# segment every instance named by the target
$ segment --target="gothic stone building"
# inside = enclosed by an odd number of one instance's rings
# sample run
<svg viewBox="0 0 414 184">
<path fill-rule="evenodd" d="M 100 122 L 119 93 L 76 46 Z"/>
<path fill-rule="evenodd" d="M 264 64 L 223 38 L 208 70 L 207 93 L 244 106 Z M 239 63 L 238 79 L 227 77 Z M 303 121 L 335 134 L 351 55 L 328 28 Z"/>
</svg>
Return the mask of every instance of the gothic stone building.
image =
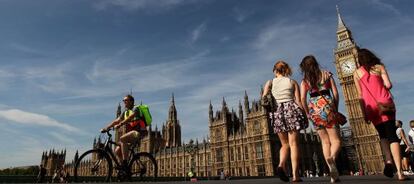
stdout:
<svg viewBox="0 0 414 184">
<path fill-rule="evenodd" d="M 230 111 L 224 98 L 223 99 L 221 109 L 214 113 L 211 102 L 209 106 L 209 117 L 208 121 L 209 131 L 209 136 L 201 141 L 195 140 L 191 140 L 187 143 L 181 142 L 181 126 L 179 122 L 175 105 L 174 97 L 172 97 L 167 120 L 163 125 L 160 132 L 157 127 L 153 130 L 148 126 L 149 133 L 141 142 L 140 151 L 144 151 L 152 153 L 155 157 L 158 164 L 158 175 L 172 177 L 185 177 L 189 171 L 193 171 L 197 176 L 206 177 L 219 175 L 222 172 L 230 174 L 232 176 L 274 176 L 276 171 L 279 158 L 279 149 L 281 145 L 276 134 L 273 133 L 270 122 L 267 115 L 267 110 L 260 105 L 258 100 L 250 103 L 246 92 L 244 98 L 244 106 L 239 102 L 237 114 L 234 110 Z M 300 133 L 300 143 L 301 157 L 300 170 L 303 174 L 306 170 L 320 173 L 327 172 L 327 168 L 324 161 L 319 138 L 313 131 Z M 65 170 L 69 172 L 73 175 L 73 165 L 79 156 L 77 152 L 73 161 L 69 163 L 65 164 Z M 82 168 L 91 162 L 80 163 L 82 164 L 80 172 L 88 172 L 88 170 Z M 97 146 L 101 143 L 100 139 L 94 140 L 93 147 Z M 340 157 L 340 163 L 347 163 L 347 157 Z M 117 134 L 118 138 L 124 130 L 118 130 Z M 117 114 L 119 115 L 120 107 Z"/>
<path fill-rule="evenodd" d="M 46 151 L 42 153 L 41 164 L 46 170 L 47 171 L 46 174 L 49 175 L 53 175 L 57 169 L 58 170 L 63 169 L 65 162 L 66 154 L 66 150 L 60 152 L 56 151 L 53 149 L 54 150 L 49 150 L 49 152 Z"/>
</svg>

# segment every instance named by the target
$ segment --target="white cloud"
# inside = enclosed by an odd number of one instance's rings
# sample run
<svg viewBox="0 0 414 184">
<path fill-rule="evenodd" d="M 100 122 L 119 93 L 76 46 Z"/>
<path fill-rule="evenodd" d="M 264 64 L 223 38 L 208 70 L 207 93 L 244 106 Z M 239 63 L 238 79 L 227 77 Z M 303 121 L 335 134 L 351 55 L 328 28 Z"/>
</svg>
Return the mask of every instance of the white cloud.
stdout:
<svg viewBox="0 0 414 184">
<path fill-rule="evenodd" d="M 73 132 L 77 132 L 80 130 L 77 128 L 69 125 L 58 121 L 45 115 L 28 112 L 17 109 L 11 109 L 7 110 L 0 110 L 0 117 L 17 123 L 29 125 L 38 125 L 43 126 L 56 127 L 69 131 Z"/>
<path fill-rule="evenodd" d="M 388 2 L 390 1 L 377 0 L 373 0 L 371 1 L 367 1 L 369 2 L 375 7 L 383 11 L 384 12 L 390 12 L 396 16 L 397 19 L 399 19 L 399 22 L 414 23 L 414 22 L 411 16 L 407 16 L 405 15 L 400 11 L 393 5 Z"/>
<path fill-rule="evenodd" d="M 16 74 L 11 71 L 7 69 L 0 69 L 0 91 L 2 91 L 7 90 L 9 85 L 13 83 L 13 82 L 16 78 Z"/>
<path fill-rule="evenodd" d="M 190 43 L 193 43 L 199 40 L 199 39 L 206 30 L 207 28 L 205 23 L 203 23 L 201 24 L 194 29 L 191 33 Z"/>
<path fill-rule="evenodd" d="M 74 139 L 61 133 L 57 132 L 49 132 L 49 135 L 53 137 L 56 140 L 62 144 L 66 145 L 68 144 L 73 145 L 77 143 Z"/>
<path fill-rule="evenodd" d="M 38 55 L 47 55 L 48 53 L 38 49 L 33 48 L 23 44 L 19 43 L 12 43 L 8 46 L 13 49 L 23 53 L 33 54 Z"/>
<path fill-rule="evenodd" d="M 102 0 L 98 2 L 95 2 L 92 6 L 98 10 L 105 10 L 113 6 L 123 8 L 127 10 L 145 10 L 152 9 L 149 11 L 155 11 L 166 10 L 185 4 L 186 4 L 198 1 L 196 0 Z"/>
<path fill-rule="evenodd" d="M 373 4 L 379 8 L 389 11 L 390 11 L 399 16 L 401 16 L 401 12 L 399 11 L 392 5 L 380 0 L 371 0 L 372 4 Z"/>
<path fill-rule="evenodd" d="M 204 57 L 210 52 L 206 50 L 183 59 L 179 59 L 163 63 L 159 63 L 150 65 L 131 65 L 127 68 L 119 68 L 109 65 L 113 62 L 107 61 L 104 62 L 100 61 L 96 62 L 92 70 L 85 75 L 93 84 L 98 84 L 90 89 L 86 87 L 81 94 L 86 95 L 92 95 L 100 91 L 105 91 L 109 93 L 114 93 L 119 94 L 120 89 L 131 89 L 137 92 L 153 92 L 166 89 L 189 85 L 197 82 L 189 78 L 185 75 L 187 73 L 204 61 Z M 111 88 L 106 87 L 111 85 Z"/>
<path fill-rule="evenodd" d="M 234 16 L 237 21 L 237 22 L 242 23 L 250 16 L 255 13 L 254 12 L 253 10 L 248 11 L 250 10 L 248 10 L 242 9 L 238 7 L 235 7 L 233 10 Z"/>
</svg>

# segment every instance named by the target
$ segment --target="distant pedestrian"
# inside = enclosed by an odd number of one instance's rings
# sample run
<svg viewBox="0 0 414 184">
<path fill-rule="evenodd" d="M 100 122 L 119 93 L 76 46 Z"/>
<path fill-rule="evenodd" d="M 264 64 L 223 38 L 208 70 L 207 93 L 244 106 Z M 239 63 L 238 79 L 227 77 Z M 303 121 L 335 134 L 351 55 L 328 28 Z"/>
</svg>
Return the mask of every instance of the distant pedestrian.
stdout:
<svg viewBox="0 0 414 184">
<path fill-rule="evenodd" d="M 408 132 L 408 136 L 409 140 L 411 147 L 410 145 L 410 150 L 409 154 L 410 158 L 410 170 L 411 172 L 414 171 L 414 154 L 413 150 L 414 140 L 414 120 L 411 120 L 410 123 L 410 131 Z"/>
<path fill-rule="evenodd" d="M 395 114 L 395 106 L 390 90 L 392 86 L 388 73 L 384 65 L 377 56 L 376 56 L 369 50 L 364 48 L 362 49 L 358 49 L 358 59 L 360 66 L 354 73 L 354 82 L 365 114 L 365 118 L 373 124 L 379 135 L 382 149 L 385 154 L 385 166 L 383 172 L 385 176 L 392 178 L 394 174 L 393 171 L 393 159 L 397 170 L 398 180 L 406 180 L 407 178 L 403 173 L 401 169 L 401 158 L 400 141 L 397 136 L 396 133 L 397 128 L 395 124 L 396 117 Z"/>
<path fill-rule="evenodd" d="M 408 159 L 409 155 L 410 145 L 405 135 L 405 133 L 402 127 L 403 123 L 401 120 L 398 120 L 394 123 L 396 123 L 397 131 L 396 129 L 396 134 L 400 141 L 400 146 L 402 162 L 402 170 L 406 172 L 408 172 L 409 168 L 409 163 Z"/>
<path fill-rule="evenodd" d="M 220 173 L 220 180 L 225 180 L 225 175 L 223 169 Z"/>
<path fill-rule="evenodd" d="M 283 61 L 277 61 L 273 68 L 274 78 L 266 82 L 262 98 L 265 98 L 270 91 L 277 104 L 276 112 L 271 112 L 269 113 L 274 132 L 277 134 L 282 145 L 280 149 L 279 157 L 279 163 L 276 171 L 282 181 L 288 182 L 289 178 L 286 171 L 286 163 L 290 153 L 292 168 L 292 182 L 298 182 L 302 181 L 299 174 L 299 161 L 300 153 L 298 143 L 298 137 L 299 131 L 307 127 L 307 121 L 300 98 L 299 86 L 297 82 L 289 77 L 292 73 L 291 69 L 287 63 Z"/>
<path fill-rule="evenodd" d="M 341 146 L 341 141 L 338 132 L 338 122 L 328 119 L 328 115 L 337 109 L 338 109 L 339 97 L 334 79 L 331 73 L 332 72 L 321 70 L 315 57 L 311 55 L 303 57 L 300 67 L 303 75 L 303 79 L 301 83 L 301 99 L 306 113 L 309 119 L 313 124 L 318 133 L 318 134 L 321 139 L 323 154 L 326 162 L 329 168 L 332 183 L 339 181 L 339 174 L 335 162 Z M 307 97 L 308 93 L 310 97 L 308 104 L 307 102 Z"/>
</svg>

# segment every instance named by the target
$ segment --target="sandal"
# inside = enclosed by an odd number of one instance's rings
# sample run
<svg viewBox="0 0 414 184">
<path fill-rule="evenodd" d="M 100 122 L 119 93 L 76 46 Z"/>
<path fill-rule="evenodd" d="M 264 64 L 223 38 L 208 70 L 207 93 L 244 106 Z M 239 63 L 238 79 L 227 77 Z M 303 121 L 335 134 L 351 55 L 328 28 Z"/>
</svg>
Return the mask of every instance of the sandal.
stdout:
<svg viewBox="0 0 414 184">
<path fill-rule="evenodd" d="M 331 183 L 335 183 L 339 181 L 339 174 L 337 169 L 335 163 L 332 158 L 328 158 L 330 159 L 327 159 L 327 161 L 329 168 L 331 179 Z"/>
<path fill-rule="evenodd" d="M 285 182 L 289 182 L 289 178 L 284 171 L 282 167 L 278 167 L 277 169 L 277 173 L 280 179 L 281 180 Z"/>
<path fill-rule="evenodd" d="M 402 174 L 397 174 L 398 178 L 398 181 L 404 181 L 409 180 L 411 179 L 406 176 Z"/>
</svg>

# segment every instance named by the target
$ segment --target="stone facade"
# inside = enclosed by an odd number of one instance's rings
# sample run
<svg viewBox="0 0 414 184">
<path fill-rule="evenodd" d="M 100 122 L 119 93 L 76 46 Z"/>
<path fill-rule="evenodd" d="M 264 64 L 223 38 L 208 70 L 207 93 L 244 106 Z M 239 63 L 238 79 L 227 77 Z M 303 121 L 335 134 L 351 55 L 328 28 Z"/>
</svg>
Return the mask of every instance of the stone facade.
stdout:
<svg viewBox="0 0 414 184">
<path fill-rule="evenodd" d="M 46 174 L 48 175 L 52 175 L 58 170 L 63 169 L 65 162 L 66 154 L 66 150 L 62 150 L 61 152 L 53 150 L 49 150 L 49 152 L 46 151 L 42 153 L 41 164 L 46 170 L 47 171 Z"/>
<path fill-rule="evenodd" d="M 234 176 L 274 176 L 277 166 L 279 158 L 279 149 L 281 145 L 276 134 L 273 133 L 270 122 L 267 115 L 267 110 L 260 105 L 258 100 L 250 103 L 246 92 L 244 98 L 244 107 L 239 102 L 237 114 L 234 110 L 230 111 L 224 98 L 223 99 L 221 109 L 213 114 L 213 108 L 210 102 L 209 107 L 209 118 L 208 122 L 209 130 L 209 136 L 200 141 L 198 139 L 192 140 L 186 143 L 181 142 L 181 127 L 179 123 L 176 111 L 174 97 L 172 97 L 168 118 L 161 131 L 148 127 L 149 134 L 142 139 L 140 147 L 140 151 L 151 152 L 154 156 L 158 164 L 158 176 L 179 177 L 185 177 L 190 170 L 197 176 L 209 177 L 210 176 L 217 176 L 222 172 Z M 301 157 L 300 170 L 303 174 L 306 170 L 316 173 L 317 170 L 320 173 L 327 172 L 327 168 L 323 159 L 320 140 L 316 133 L 311 131 L 307 132 L 304 131 L 300 133 L 300 143 Z M 69 163 L 65 164 L 65 170 L 73 176 L 73 166 L 79 156 L 77 152 L 74 159 Z M 86 162 L 81 164 L 80 172 L 88 172 L 87 166 L 90 162 Z M 101 143 L 100 139 L 94 140 L 93 147 L 95 148 Z M 347 162 L 345 157 L 341 162 Z M 115 134 L 121 135 L 120 131 Z"/>
</svg>

